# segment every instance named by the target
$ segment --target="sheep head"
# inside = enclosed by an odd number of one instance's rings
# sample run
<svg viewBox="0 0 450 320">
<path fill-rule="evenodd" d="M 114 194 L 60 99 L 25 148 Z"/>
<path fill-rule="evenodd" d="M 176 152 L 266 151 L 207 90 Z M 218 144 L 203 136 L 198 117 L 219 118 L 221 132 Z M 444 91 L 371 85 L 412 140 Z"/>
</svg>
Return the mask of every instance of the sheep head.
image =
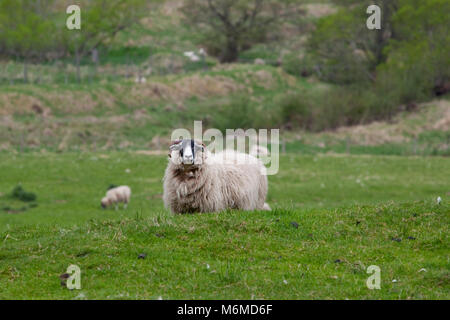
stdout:
<svg viewBox="0 0 450 320">
<path fill-rule="evenodd" d="M 206 153 L 206 149 L 204 144 L 199 142 L 192 139 L 185 139 L 181 140 L 177 140 L 172 143 L 169 148 L 170 151 L 169 156 L 172 162 L 177 165 L 181 165 L 187 167 L 196 166 L 202 164 L 205 159 Z"/>
<path fill-rule="evenodd" d="M 107 208 L 110 204 L 110 199 L 106 197 L 104 197 L 101 201 L 101 205 L 103 209 Z"/>
</svg>

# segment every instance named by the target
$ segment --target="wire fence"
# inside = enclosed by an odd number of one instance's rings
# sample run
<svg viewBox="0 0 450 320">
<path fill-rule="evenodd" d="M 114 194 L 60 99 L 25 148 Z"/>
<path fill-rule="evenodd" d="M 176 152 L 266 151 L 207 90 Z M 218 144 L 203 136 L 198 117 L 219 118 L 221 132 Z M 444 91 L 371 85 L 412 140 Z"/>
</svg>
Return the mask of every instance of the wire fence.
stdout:
<svg viewBox="0 0 450 320">
<path fill-rule="evenodd" d="M 157 54 L 144 58 L 125 55 L 120 57 L 110 57 L 106 54 L 101 55 L 97 52 L 90 57 L 83 59 L 79 66 L 71 59 L 61 59 L 43 63 L 27 63 L 20 59 L 11 59 L 6 62 L 0 62 L 0 85 L 35 84 L 67 84 L 130 80 L 137 82 L 145 82 L 148 77 L 155 76 L 161 76 L 201 71 L 207 71 L 219 63 L 216 59 L 206 57 L 195 53 L 191 56 L 181 53 L 165 54 L 161 55 Z M 281 66 L 281 60 L 254 58 L 241 58 L 236 62 L 245 64 L 268 65 L 277 67 Z M 299 66 L 299 76 L 301 67 Z"/>
<path fill-rule="evenodd" d="M 145 82 L 148 76 L 162 76 L 172 74 L 179 74 L 198 71 L 204 71 L 210 69 L 215 63 L 205 59 L 201 59 L 197 61 L 191 61 L 182 56 L 176 55 L 166 55 L 162 57 L 151 57 L 142 63 L 132 58 L 124 58 L 124 63 L 99 63 L 88 61 L 83 63 L 78 66 L 73 62 L 65 60 L 57 60 L 50 62 L 40 64 L 26 63 L 18 59 L 9 60 L 8 62 L 0 63 L 0 85 L 35 84 L 62 84 L 85 83 L 112 81 L 131 80 L 137 82 Z"/>
</svg>

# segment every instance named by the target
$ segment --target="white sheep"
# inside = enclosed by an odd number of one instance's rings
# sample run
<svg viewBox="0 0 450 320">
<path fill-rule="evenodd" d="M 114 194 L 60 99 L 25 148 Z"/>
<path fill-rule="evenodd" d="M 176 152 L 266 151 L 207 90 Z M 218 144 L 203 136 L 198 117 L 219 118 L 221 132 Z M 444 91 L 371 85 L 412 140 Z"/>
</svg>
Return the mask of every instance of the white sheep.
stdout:
<svg viewBox="0 0 450 320">
<path fill-rule="evenodd" d="M 131 194 L 131 190 L 130 187 L 126 186 L 120 186 L 111 189 L 107 191 L 106 196 L 101 200 L 101 204 L 102 208 L 106 208 L 114 204 L 115 205 L 115 209 L 118 210 L 118 203 L 124 203 L 124 209 L 126 209 L 128 204 L 130 201 Z"/>
<path fill-rule="evenodd" d="M 175 213 L 216 212 L 228 209 L 253 210 L 270 210 L 269 206 L 265 201 L 268 189 L 268 184 L 264 166 L 261 161 L 250 155 L 229 150 L 212 155 L 202 144 L 190 139 L 175 141 L 170 147 L 169 161 L 164 178 L 164 189 L 163 198 L 165 206 Z"/>
<path fill-rule="evenodd" d="M 191 61 L 196 62 L 200 61 L 200 57 L 195 53 L 192 51 L 187 51 L 189 52 L 184 52 L 184 56 L 189 58 Z"/>
</svg>

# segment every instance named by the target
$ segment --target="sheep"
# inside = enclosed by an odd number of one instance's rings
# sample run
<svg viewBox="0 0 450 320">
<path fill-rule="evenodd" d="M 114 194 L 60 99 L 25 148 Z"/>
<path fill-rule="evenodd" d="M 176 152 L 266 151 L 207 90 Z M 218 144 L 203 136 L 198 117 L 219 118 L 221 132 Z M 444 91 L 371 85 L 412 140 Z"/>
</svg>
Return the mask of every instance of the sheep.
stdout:
<svg viewBox="0 0 450 320">
<path fill-rule="evenodd" d="M 265 168 L 261 161 L 250 155 L 229 150 L 213 155 L 206 149 L 205 145 L 191 139 L 177 140 L 170 146 L 169 161 L 163 180 L 163 197 L 164 205 L 174 213 L 217 212 L 229 209 L 250 210 L 271 210 L 269 205 L 265 201 L 268 189 L 268 183 Z"/>
<path fill-rule="evenodd" d="M 104 209 L 114 204 L 115 205 L 115 209 L 118 210 L 118 203 L 122 202 L 123 204 L 124 202 L 124 209 L 126 209 L 131 197 L 131 191 L 130 187 L 126 186 L 120 186 L 111 189 L 107 191 L 106 195 L 101 201 L 101 205 Z"/>
<path fill-rule="evenodd" d="M 195 53 L 192 51 L 187 51 L 189 52 L 184 52 L 184 56 L 189 58 L 191 61 L 196 62 L 200 61 L 200 57 Z"/>
</svg>

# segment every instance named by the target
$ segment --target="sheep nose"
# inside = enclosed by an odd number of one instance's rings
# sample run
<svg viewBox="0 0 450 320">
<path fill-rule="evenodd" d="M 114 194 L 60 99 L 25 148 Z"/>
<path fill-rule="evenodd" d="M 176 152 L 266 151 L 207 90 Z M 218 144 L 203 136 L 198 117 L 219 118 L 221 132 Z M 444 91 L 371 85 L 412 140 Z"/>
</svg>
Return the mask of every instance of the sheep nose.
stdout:
<svg viewBox="0 0 450 320">
<path fill-rule="evenodd" d="M 193 156 L 191 155 L 185 155 L 184 158 L 185 161 L 188 162 L 192 162 L 193 160 Z"/>
</svg>

